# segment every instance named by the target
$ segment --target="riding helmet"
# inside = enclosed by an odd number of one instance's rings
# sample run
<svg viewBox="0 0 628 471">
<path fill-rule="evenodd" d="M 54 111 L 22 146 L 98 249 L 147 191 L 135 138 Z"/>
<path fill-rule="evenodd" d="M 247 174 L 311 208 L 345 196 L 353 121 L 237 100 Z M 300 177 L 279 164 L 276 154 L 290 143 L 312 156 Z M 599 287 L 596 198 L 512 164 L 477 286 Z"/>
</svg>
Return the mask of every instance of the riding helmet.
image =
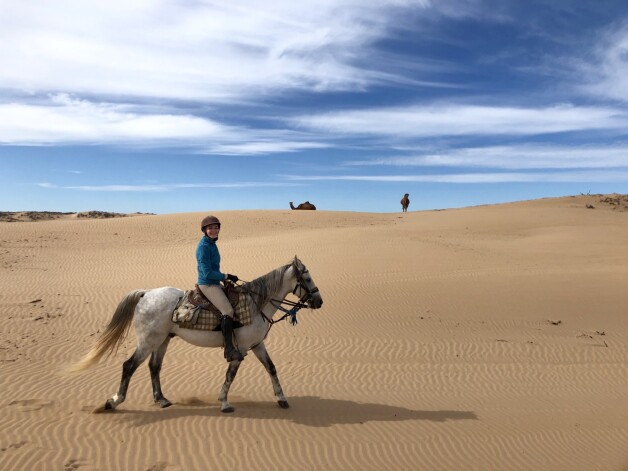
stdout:
<svg viewBox="0 0 628 471">
<path fill-rule="evenodd" d="M 211 224 L 218 224 L 218 225 L 220 229 L 221 224 L 218 218 L 212 215 L 209 215 L 204 218 L 201 223 L 201 230 L 204 234 L 205 232 L 205 227 Z"/>
</svg>

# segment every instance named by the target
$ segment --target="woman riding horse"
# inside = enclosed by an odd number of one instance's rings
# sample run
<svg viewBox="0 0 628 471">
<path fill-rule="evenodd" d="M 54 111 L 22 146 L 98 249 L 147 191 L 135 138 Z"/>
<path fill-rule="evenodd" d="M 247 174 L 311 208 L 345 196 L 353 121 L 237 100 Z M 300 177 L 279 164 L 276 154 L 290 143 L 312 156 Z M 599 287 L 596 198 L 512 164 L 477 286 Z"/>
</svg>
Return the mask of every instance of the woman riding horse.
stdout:
<svg viewBox="0 0 628 471">
<path fill-rule="evenodd" d="M 222 313 L 221 324 L 221 330 L 223 334 L 225 343 L 224 356 L 228 363 L 234 360 L 243 361 L 242 353 L 233 345 L 233 309 L 220 284 L 221 281 L 229 280 L 235 283 L 239 279 L 236 275 L 224 274 L 220 271 L 220 253 L 216 243 L 221 227 L 220 219 L 210 214 L 201 221 L 201 229 L 204 235 L 199 242 L 196 251 L 198 274 L 198 282 L 199 288 L 205 296 Z"/>
<path fill-rule="evenodd" d="M 100 358 L 117 350 L 132 323 L 135 328 L 137 346 L 135 352 L 123 364 L 119 391 L 106 401 L 96 412 L 113 410 L 125 401 L 131 377 L 139 366 L 150 355 L 149 367 L 155 403 L 164 408 L 172 404 L 162 393 L 160 375 L 163 360 L 171 339 L 177 337 L 199 347 L 223 348 L 223 334 L 218 332 L 188 328 L 172 321 L 173 310 L 185 294 L 183 290 L 172 287 L 163 287 L 152 289 L 138 289 L 130 292 L 119 303 L 110 322 L 86 356 L 71 367 L 69 371 L 81 371 L 97 363 Z M 245 302 L 251 311 L 251 323 L 237 329 L 237 342 L 242 353 L 252 351 L 268 372 L 278 404 L 282 409 L 289 407 L 278 378 L 276 369 L 266 349 L 264 341 L 274 323 L 289 317 L 294 320 L 297 310 L 303 307 L 318 309 L 322 307 L 323 299 L 306 266 L 296 256 L 292 262 L 242 285 L 246 297 Z M 229 363 L 224 383 L 220 392 L 221 412 L 234 412 L 228 400 L 228 392 L 241 363 L 237 358 Z M 296 304 L 285 299 L 291 292 L 300 299 Z M 286 314 L 278 320 L 272 319 L 278 309 Z M 288 311 L 284 305 L 292 306 Z"/>
</svg>

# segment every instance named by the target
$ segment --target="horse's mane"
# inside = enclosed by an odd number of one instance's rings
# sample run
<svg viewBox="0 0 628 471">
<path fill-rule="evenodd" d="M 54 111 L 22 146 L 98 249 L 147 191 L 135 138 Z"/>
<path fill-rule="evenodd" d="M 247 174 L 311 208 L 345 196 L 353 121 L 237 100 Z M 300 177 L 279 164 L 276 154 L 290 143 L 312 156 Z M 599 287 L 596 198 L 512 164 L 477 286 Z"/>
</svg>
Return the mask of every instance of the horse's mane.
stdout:
<svg viewBox="0 0 628 471">
<path fill-rule="evenodd" d="M 249 307 L 257 306 L 260 307 L 266 304 L 280 289 L 283 277 L 288 268 L 293 264 L 289 263 L 276 269 L 249 282 L 245 282 L 242 287 L 249 295 Z"/>
</svg>

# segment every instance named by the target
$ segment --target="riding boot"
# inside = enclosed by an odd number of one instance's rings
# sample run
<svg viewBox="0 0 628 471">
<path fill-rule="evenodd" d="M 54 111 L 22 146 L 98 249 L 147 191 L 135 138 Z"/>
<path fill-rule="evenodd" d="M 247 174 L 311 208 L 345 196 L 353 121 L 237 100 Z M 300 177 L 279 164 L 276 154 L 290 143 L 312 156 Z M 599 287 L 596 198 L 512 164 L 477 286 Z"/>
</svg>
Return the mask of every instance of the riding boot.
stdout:
<svg viewBox="0 0 628 471">
<path fill-rule="evenodd" d="M 229 362 L 236 360 L 242 361 L 244 358 L 240 351 L 234 346 L 233 341 L 233 319 L 229 316 L 224 315 L 221 319 L 221 328 L 224 338 L 225 343 L 224 354 L 225 359 Z"/>
</svg>

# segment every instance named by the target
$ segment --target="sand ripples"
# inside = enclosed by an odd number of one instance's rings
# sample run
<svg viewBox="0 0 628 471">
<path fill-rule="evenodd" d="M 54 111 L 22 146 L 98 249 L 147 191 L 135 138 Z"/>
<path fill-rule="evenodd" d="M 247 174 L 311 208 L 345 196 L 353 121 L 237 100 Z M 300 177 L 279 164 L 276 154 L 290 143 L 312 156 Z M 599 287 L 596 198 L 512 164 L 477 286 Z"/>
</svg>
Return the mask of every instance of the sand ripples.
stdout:
<svg viewBox="0 0 628 471">
<path fill-rule="evenodd" d="M 118 389 L 122 363 L 135 350 L 133 332 L 117 353 L 82 375 L 63 375 L 63 367 L 84 355 L 109 321 L 119 300 L 132 289 L 164 286 L 193 287 L 196 275 L 193 257 L 201 214 L 144 217 L 109 220 L 61 220 L 32 224 L 3 224 L 0 239 L 0 304 L 3 323 L 0 349 L 1 409 L 0 461 L 3 469 L 124 470 L 257 469 L 393 469 L 622 470 L 627 466 L 628 334 L 625 324 L 626 293 L 620 287 L 627 273 L 628 249 L 620 236 L 628 225 L 623 214 L 575 209 L 571 199 L 565 205 L 515 206 L 397 215 L 281 211 L 220 213 L 225 227 L 221 248 L 226 269 L 248 280 L 287 262 L 296 254 L 308 265 L 326 303 L 320 311 L 300 311 L 298 327 L 281 324 L 273 327 L 266 344 L 292 408 L 278 408 L 268 375 L 252 354 L 246 358 L 229 396 L 236 413 L 221 414 L 217 397 L 227 369 L 220 350 L 199 349 L 174 338 L 162 370 L 162 387 L 173 406 L 163 410 L 153 405 L 148 367 L 143 364 L 134 375 L 126 401 L 114 414 L 91 414 Z"/>
</svg>

